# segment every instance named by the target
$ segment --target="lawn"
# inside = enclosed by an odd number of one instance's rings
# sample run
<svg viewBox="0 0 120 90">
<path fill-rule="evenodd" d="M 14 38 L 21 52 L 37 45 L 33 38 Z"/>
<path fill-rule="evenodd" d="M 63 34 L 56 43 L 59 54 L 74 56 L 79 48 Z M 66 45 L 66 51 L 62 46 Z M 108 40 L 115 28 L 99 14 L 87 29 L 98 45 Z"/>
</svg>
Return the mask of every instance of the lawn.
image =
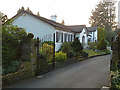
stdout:
<svg viewBox="0 0 120 90">
<path fill-rule="evenodd" d="M 88 57 L 97 55 L 106 54 L 104 52 L 100 53 L 102 52 L 97 52 L 92 50 L 86 49 L 83 50 L 83 51 L 88 53 L 90 55 Z"/>
</svg>

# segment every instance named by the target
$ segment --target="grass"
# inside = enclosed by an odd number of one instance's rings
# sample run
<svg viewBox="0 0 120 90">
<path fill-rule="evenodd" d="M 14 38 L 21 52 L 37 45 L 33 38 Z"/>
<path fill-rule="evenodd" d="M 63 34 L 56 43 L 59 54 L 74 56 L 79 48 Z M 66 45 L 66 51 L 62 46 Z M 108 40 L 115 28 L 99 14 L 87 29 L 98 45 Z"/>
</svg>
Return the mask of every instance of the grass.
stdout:
<svg viewBox="0 0 120 90">
<path fill-rule="evenodd" d="M 83 50 L 83 51 L 88 53 L 90 55 L 88 57 L 97 55 L 106 54 L 103 52 L 97 52 L 92 50 L 86 49 Z"/>
</svg>

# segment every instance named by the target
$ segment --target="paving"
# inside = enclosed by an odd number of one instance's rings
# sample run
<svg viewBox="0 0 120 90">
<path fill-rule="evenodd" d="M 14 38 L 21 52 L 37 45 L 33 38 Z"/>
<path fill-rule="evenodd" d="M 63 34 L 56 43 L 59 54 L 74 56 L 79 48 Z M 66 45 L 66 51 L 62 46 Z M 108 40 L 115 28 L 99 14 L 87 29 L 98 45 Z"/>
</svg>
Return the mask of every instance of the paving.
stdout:
<svg viewBox="0 0 120 90">
<path fill-rule="evenodd" d="M 107 56 L 101 56 L 93 58 L 88 59 L 81 62 L 76 63 L 59 69 L 57 69 L 53 71 L 43 75 L 30 79 L 24 80 L 13 85 L 8 86 L 6 87 L 13 88 L 100 88 L 104 86 L 109 86 L 109 82 L 110 66 L 110 55 L 105 55 Z"/>
</svg>

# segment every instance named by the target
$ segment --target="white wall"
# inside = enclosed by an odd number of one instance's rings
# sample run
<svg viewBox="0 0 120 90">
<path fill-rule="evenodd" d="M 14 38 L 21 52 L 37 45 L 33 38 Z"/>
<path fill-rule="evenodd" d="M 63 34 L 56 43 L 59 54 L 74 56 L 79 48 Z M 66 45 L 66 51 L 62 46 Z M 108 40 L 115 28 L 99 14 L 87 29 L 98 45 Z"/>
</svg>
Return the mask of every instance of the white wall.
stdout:
<svg viewBox="0 0 120 90">
<path fill-rule="evenodd" d="M 61 41 L 61 37 L 62 35 L 60 33 L 60 41 L 58 42 L 56 42 L 56 37 L 55 40 L 55 48 L 56 46 L 55 51 L 58 51 L 61 47 L 63 42 L 65 42 L 64 39 L 64 35 L 65 33 L 68 34 L 73 35 L 72 42 L 74 39 L 74 33 L 68 32 L 57 30 L 55 30 L 55 38 L 56 36 L 56 32 L 64 33 L 63 34 L 63 41 L 62 43 Z M 67 43 L 68 41 L 68 35 L 67 36 Z"/>
<path fill-rule="evenodd" d="M 20 27 L 25 28 L 28 33 L 33 33 L 35 37 L 39 37 L 42 38 L 46 35 L 53 34 L 55 30 L 56 29 L 52 26 L 40 20 L 39 19 L 32 16 L 28 14 L 25 14 L 25 16 L 23 15 L 20 16 L 15 19 L 14 18 L 13 25 L 18 25 Z"/>
<path fill-rule="evenodd" d="M 88 34 L 92 36 L 87 38 L 91 38 L 91 42 L 93 42 L 97 41 L 97 39 L 98 31 L 97 30 L 94 32 L 91 33 L 93 34 Z"/>
<path fill-rule="evenodd" d="M 88 40 L 87 33 L 86 29 L 84 28 L 80 34 L 80 41 L 82 44 L 82 38 L 84 35 L 85 39 L 85 44 L 88 44 Z"/>
</svg>

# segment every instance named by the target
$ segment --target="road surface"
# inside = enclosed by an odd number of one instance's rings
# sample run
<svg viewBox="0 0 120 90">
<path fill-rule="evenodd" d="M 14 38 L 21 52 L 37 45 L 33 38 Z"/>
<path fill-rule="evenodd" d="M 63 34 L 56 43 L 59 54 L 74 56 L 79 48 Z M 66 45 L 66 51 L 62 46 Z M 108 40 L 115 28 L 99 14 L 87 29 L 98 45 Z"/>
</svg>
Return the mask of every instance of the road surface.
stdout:
<svg viewBox="0 0 120 90">
<path fill-rule="evenodd" d="M 92 58 L 91 58 L 87 60 L 70 65 L 63 68 L 59 69 L 56 70 L 43 75 L 36 78 L 34 78 L 22 81 L 13 85 L 7 87 L 14 88 L 101 88 L 103 86 L 109 86 L 109 82 L 110 66 L 110 55 L 105 55 L 107 56 L 103 56 Z"/>
</svg>

